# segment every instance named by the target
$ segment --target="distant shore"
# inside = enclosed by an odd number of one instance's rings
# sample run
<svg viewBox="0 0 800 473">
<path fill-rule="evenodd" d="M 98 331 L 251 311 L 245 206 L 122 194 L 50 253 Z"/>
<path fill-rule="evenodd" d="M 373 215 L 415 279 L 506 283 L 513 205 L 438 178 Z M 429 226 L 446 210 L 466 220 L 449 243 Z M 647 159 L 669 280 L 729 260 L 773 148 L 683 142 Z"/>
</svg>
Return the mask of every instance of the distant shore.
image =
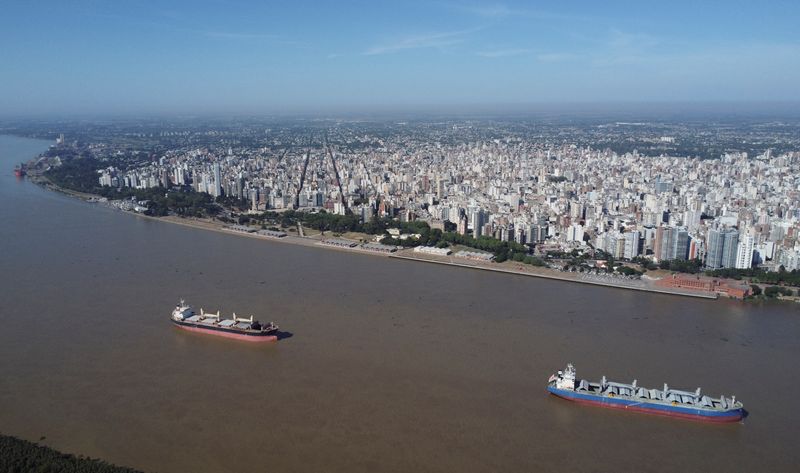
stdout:
<svg viewBox="0 0 800 473">
<path fill-rule="evenodd" d="M 450 256 L 421 255 L 410 249 L 400 249 L 393 253 L 383 253 L 364 249 L 357 245 L 353 247 L 330 246 L 322 243 L 327 235 L 301 236 L 288 233 L 285 237 L 279 238 L 266 237 L 255 233 L 238 232 L 227 229 L 230 224 L 215 220 L 173 216 L 155 217 L 135 212 L 119 210 L 125 213 L 141 218 L 227 234 L 279 243 L 300 245 L 401 260 L 407 260 L 522 276 L 526 276 L 575 283 L 613 288 L 705 299 L 718 299 L 718 294 L 714 293 L 658 287 L 651 282 L 639 280 L 627 280 L 614 276 L 592 276 L 581 273 L 562 272 L 548 268 L 534 267 L 510 261 L 500 263 L 476 261 Z M 40 173 L 29 176 L 31 181 L 47 189 L 94 203 L 102 198 L 101 196 L 74 191 L 57 186 Z M 353 241 L 356 245 L 361 242 Z"/>
</svg>

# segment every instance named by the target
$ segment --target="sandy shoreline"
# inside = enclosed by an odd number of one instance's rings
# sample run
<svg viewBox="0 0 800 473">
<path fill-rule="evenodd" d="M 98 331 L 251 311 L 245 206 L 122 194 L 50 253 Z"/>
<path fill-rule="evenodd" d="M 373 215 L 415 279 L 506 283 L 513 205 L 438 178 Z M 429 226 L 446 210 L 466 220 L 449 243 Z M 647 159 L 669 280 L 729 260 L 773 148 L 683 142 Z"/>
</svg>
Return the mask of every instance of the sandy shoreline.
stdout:
<svg viewBox="0 0 800 473">
<path fill-rule="evenodd" d="M 547 268 L 539 268 L 512 262 L 498 263 L 488 263 L 468 260 L 451 256 L 441 257 L 416 253 L 411 249 L 401 249 L 394 253 L 384 253 L 363 249 L 358 246 L 351 248 L 326 245 L 322 243 L 323 235 L 303 237 L 288 233 L 285 237 L 279 238 L 263 236 L 256 233 L 247 233 L 226 229 L 227 223 L 203 219 L 179 217 L 175 216 L 155 217 L 129 211 L 120 211 L 140 218 L 243 237 L 279 243 L 309 246 L 331 250 L 369 255 L 387 258 L 445 265 L 514 275 L 534 277 L 567 282 L 638 291 L 707 299 L 717 299 L 719 295 L 701 292 L 685 291 L 656 287 L 651 283 L 639 281 L 637 282 L 594 277 L 577 273 L 563 273 Z M 40 175 L 33 175 L 30 180 L 43 188 L 87 201 L 101 198 L 101 196 L 73 191 L 59 187 Z"/>
</svg>

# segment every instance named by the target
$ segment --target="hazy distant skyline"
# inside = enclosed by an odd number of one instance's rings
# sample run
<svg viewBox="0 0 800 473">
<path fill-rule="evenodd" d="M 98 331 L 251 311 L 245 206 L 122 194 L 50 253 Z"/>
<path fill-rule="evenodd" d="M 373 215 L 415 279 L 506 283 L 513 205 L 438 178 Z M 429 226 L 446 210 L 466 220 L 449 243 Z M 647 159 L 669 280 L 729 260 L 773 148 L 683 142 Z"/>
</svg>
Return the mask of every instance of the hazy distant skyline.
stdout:
<svg viewBox="0 0 800 473">
<path fill-rule="evenodd" d="M 795 24 L 800 15 L 798 2 L 574 2 L 569 6 L 528 2 L 483 3 L 479 2 L 303 2 L 278 3 L 211 1 L 175 2 L 15 1 L 2 7 L 0 18 L 0 115 L 171 113 L 253 113 L 335 111 L 469 105 L 576 102 L 800 101 L 800 42 Z"/>
</svg>

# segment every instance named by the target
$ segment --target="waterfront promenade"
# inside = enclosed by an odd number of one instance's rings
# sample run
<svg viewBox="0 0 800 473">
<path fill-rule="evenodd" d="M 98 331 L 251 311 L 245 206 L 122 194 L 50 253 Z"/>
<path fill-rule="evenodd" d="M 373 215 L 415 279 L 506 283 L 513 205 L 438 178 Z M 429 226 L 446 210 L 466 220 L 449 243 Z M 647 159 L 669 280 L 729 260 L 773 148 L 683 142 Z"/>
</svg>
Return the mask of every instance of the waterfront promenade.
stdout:
<svg viewBox="0 0 800 473">
<path fill-rule="evenodd" d="M 560 271 L 555 269 L 531 266 L 511 261 L 501 263 L 477 261 L 453 256 L 439 256 L 414 252 L 410 249 L 401 249 L 393 253 L 373 251 L 364 248 L 356 240 L 354 247 L 327 245 L 321 244 L 325 237 L 319 234 L 311 236 L 301 236 L 288 233 L 284 238 L 273 238 L 257 234 L 230 230 L 227 223 L 215 220 L 174 216 L 154 217 L 131 211 L 122 211 L 136 217 L 212 231 L 273 242 L 323 248 L 330 250 L 357 253 L 396 259 L 422 262 L 522 276 L 534 277 L 567 282 L 614 288 L 706 299 L 715 299 L 719 297 L 717 293 L 659 286 L 655 284 L 658 279 L 634 280 L 616 276 L 595 276 L 584 273 Z M 74 191 L 57 186 L 42 176 L 34 176 L 33 181 L 46 189 L 65 194 L 98 205 L 99 196 Z"/>
</svg>

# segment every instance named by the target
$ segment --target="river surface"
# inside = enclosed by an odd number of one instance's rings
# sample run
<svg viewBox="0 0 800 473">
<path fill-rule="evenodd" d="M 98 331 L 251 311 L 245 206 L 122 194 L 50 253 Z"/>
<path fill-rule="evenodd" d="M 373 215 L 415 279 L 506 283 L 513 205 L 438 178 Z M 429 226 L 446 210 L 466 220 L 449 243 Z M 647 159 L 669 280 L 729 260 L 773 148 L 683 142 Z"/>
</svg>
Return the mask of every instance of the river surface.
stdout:
<svg viewBox="0 0 800 473">
<path fill-rule="evenodd" d="M 67 451 L 153 472 L 313 472 L 680 471 L 798 471 L 800 420 L 800 311 L 796 305 L 776 303 L 752 304 L 643 293 L 354 254 L 227 235 L 137 217 L 44 190 L 13 175 L 13 165 L 46 149 L 47 142 L 0 136 L 0 431 Z M 580 377 L 613 379 L 658 388 L 666 380 L 674 387 L 737 395 L 751 414 L 743 424 L 717 425 L 576 405 L 548 395 L 544 388 L 550 373 L 573 361 Z M 167 318 L 181 297 L 198 307 L 277 321 L 291 335 L 276 344 L 261 346 L 175 330 Z"/>
</svg>

